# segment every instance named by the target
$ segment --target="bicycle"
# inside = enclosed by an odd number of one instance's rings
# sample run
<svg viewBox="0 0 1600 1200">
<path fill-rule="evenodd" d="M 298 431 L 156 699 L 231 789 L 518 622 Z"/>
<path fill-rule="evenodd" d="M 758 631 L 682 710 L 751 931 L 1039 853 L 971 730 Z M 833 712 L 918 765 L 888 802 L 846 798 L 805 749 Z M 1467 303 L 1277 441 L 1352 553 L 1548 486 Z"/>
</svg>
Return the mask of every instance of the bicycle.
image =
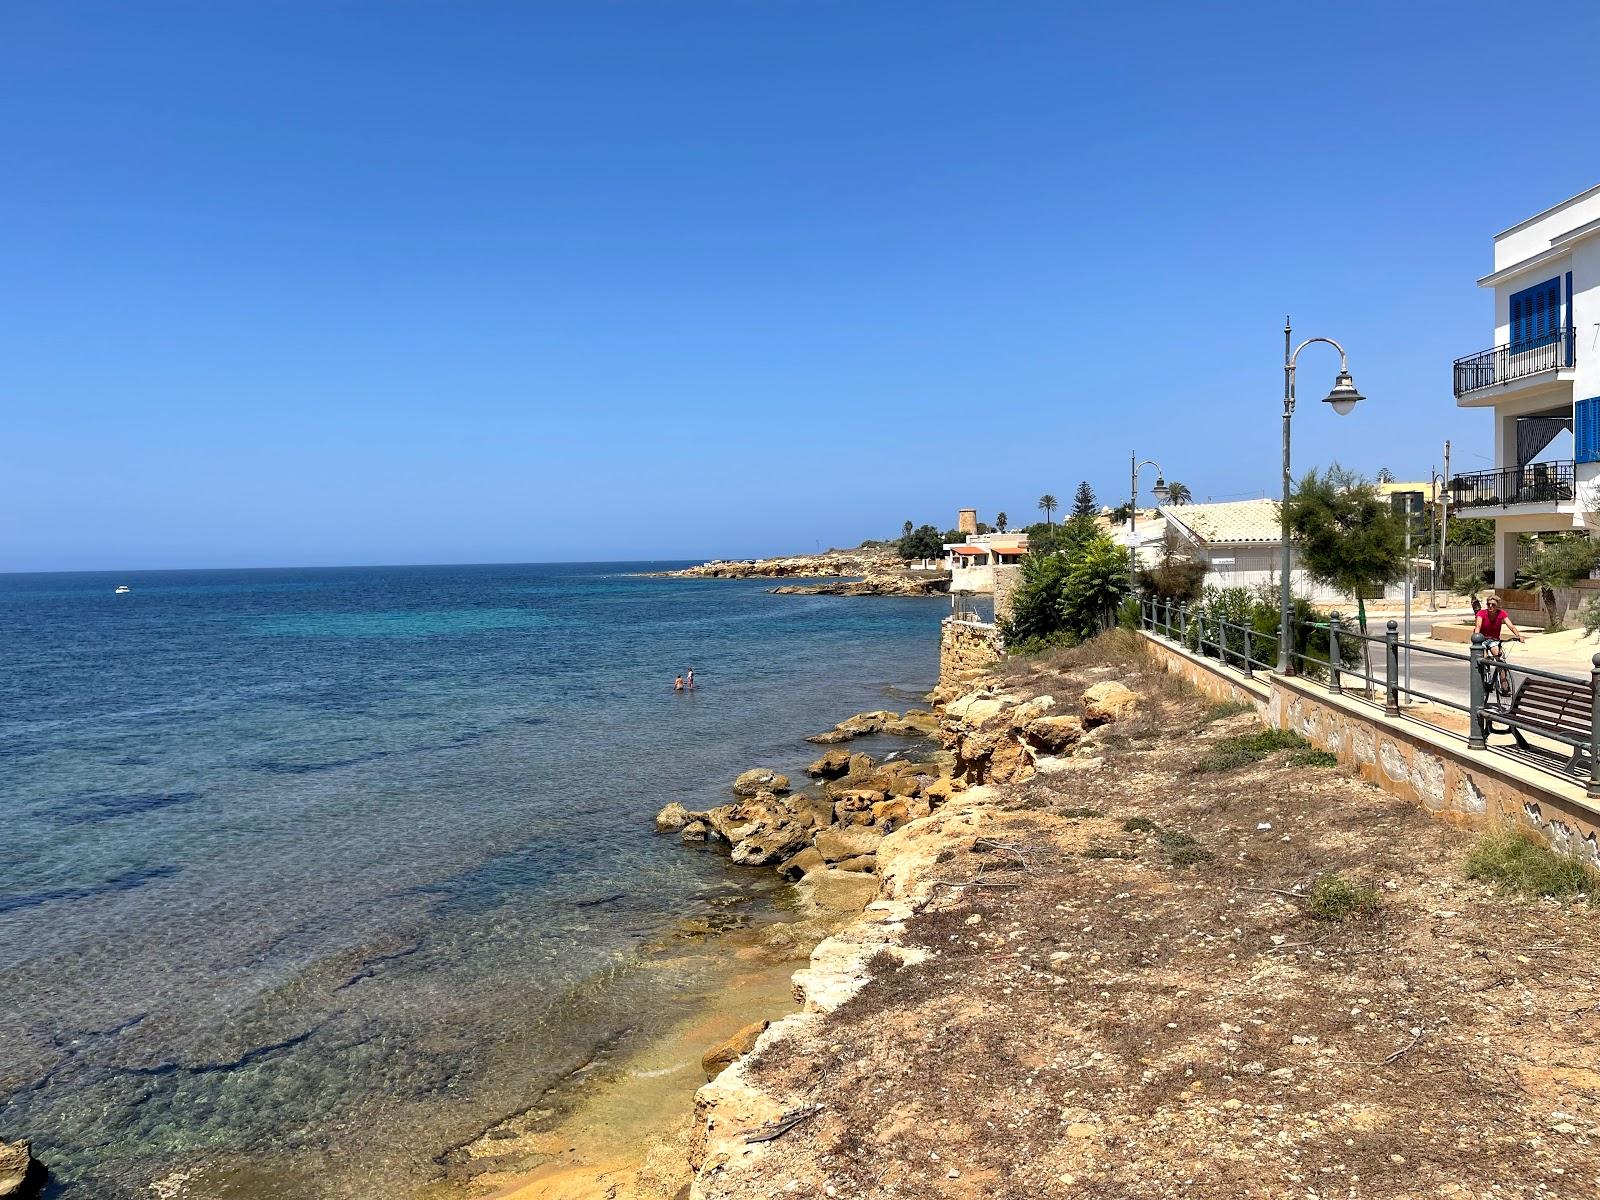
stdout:
<svg viewBox="0 0 1600 1200">
<path fill-rule="evenodd" d="M 1506 655 L 1505 641 L 1521 641 L 1525 639 L 1518 637 L 1511 639 L 1490 639 L 1485 641 L 1483 654 L 1479 662 L 1479 670 L 1482 677 L 1485 708 L 1505 712 L 1510 706 L 1513 695 L 1513 685 Z M 1484 720 L 1485 733 L 1510 733 L 1512 728 L 1509 724 L 1497 729 L 1494 722 L 1486 716 Z"/>
</svg>

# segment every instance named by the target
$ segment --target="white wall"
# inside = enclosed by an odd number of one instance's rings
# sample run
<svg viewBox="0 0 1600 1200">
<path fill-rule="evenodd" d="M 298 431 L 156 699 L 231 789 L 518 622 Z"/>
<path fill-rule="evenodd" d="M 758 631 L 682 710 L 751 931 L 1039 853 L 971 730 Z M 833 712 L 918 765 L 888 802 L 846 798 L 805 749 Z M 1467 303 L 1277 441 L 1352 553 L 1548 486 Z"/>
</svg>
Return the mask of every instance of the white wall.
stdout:
<svg viewBox="0 0 1600 1200">
<path fill-rule="evenodd" d="M 1252 545 L 1248 546 L 1219 546 L 1200 550 L 1197 557 L 1208 566 L 1204 586 L 1225 587 L 1244 587 L 1254 590 L 1263 588 L 1276 589 L 1280 578 L 1280 547 L 1276 545 Z M 1303 570 L 1293 567 L 1290 574 L 1292 592 L 1318 603 L 1349 598 L 1334 590 L 1315 583 Z"/>
</svg>

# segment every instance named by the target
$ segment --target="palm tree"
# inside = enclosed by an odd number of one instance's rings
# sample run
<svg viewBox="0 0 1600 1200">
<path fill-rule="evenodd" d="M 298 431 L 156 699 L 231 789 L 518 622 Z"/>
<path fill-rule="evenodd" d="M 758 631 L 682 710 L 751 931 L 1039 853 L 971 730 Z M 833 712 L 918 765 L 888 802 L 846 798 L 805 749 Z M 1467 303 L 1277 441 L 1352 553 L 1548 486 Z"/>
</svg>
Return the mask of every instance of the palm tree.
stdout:
<svg viewBox="0 0 1600 1200">
<path fill-rule="evenodd" d="M 996 528 L 1002 533 L 1006 531 L 1008 520 L 1007 515 L 1003 510 L 996 515 Z"/>
<path fill-rule="evenodd" d="M 914 528 L 913 523 L 910 519 L 904 522 L 903 529 L 903 536 L 908 537 L 912 534 Z"/>
<path fill-rule="evenodd" d="M 1051 515 L 1058 506 L 1058 501 L 1052 494 L 1046 493 L 1040 497 L 1037 503 L 1037 507 L 1045 513 L 1047 525 L 1051 523 Z"/>
<path fill-rule="evenodd" d="M 1177 481 L 1174 481 L 1168 485 L 1168 503 L 1175 505 L 1182 505 L 1192 503 L 1192 494 L 1187 485 Z"/>
</svg>

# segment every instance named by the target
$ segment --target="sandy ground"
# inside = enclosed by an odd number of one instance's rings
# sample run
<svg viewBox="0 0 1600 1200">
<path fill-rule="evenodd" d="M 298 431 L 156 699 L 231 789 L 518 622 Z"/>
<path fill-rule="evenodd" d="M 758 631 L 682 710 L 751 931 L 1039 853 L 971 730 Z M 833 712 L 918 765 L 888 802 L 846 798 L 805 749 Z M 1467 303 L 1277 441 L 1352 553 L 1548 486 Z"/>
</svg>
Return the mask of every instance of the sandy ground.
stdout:
<svg viewBox="0 0 1600 1200">
<path fill-rule="evenodd" d="M 1257 729 L 1251 715 L 1219 715 L 1170 680 L 1066 657 L 1062 669 L 1012 668 L 1012 682 L 1070 697 L 1088 680 L 1118 671 L 1144 696 L 1142 710 L 1026 784 L 1004 786 L 938 855 L 941 884 L 907 925 L 902 944 L 927 955 L 918 962 L 882 954 L 865 989 L 824 1019 L 766 1044 L 745 1072 L 785 1109 L 814 1114 L 760 1149 L 741 1172 L 701 1174 L 698 1194 L 710 1200 L 765 1197 L 1267 1198 L 1592 1197 L 1600 1193 L 1600 919 L 1587 902 L 1509 898 L 1465 877 L 1462 860 L 1476 839 L 1339 770 L 1292 763 L 1290 750 L 1229 771 L 1197 772 L 1197 758 L 1221 738 Z M 1335 921 L 1317 919 L 1303 898 L 1315 879 L 1332 871 L 1377 892 L 1376 912 Z M 929 821 L 962 819 L 959 797 Z"/>
</svg>

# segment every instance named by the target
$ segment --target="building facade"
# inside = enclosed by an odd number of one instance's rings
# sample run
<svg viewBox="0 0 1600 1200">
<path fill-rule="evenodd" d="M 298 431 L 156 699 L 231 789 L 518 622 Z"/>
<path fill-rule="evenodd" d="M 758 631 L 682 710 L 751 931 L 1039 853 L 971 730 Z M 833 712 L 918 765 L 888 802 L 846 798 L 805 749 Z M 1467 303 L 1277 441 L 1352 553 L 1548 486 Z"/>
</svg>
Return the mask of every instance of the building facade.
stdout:
<svg viewBox="0 0 1600 1200">
<path fill-rule="evenodd" d="M 1280 578 L 1282 540 L 1278 502 L 1265 499 L 1221 503 L 1165 506 L 1159 512 L 1165 523 L 1166 546 L 1175 554 L 1188 555 L 1206 567 L 1205 587 L 1244 587 L 1256 591 L 1274 591 Z M 1294 594 L 1318 602 L 1348 599 L 1339 593 L 1315 582 L 1298 565 L 1295 548 L 1291 546 L 1291 586 Z"/>
<path fill-rule="evenodd" d="M 1492 469 L 1453 475 L 1449 483 L 1451 516 L 1492 518 L 1496 524 L 1494 555 L 1496 585 L 1508 586 L 1518 570 L 1518 534 L 1600 528 L 1600 247 L 1600 185 L 1510 227 L 1493 238 L 1493 270 L 1476 282 L 1494 293 L 1494 345 L 1454 361 L 1452 386 L 1459 407 L 1488 409 L 1494 422 L 1495 457 Z"/>
</svg>

